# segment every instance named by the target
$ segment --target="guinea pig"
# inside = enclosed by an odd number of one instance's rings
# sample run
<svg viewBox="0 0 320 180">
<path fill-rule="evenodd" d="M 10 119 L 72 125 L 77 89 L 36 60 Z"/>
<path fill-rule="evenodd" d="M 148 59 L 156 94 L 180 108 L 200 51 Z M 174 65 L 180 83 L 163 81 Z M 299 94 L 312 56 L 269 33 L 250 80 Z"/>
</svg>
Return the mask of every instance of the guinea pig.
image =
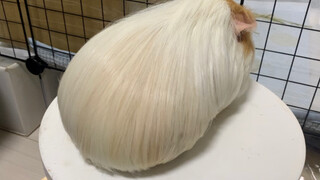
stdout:
<svg viewBox="0 0 320 180">
<path fill-rule="evenodd" d="M 146 170 L 157 165 L 166 163 L 174 159 L 182 153 L 192 148 L 195 144 L 205 133 L 218 113 L 224 109 L 245 92 L 249 81 L 249 74 L 254 55 L 254 47 L 251 37 L 252 30 L 256 25 L 255 19 L 250 11 L 231 0 L 175 0 L 151 7 L 119 21 L 97 34 L 82 47 L 70 63 L 61 80 L 58 92 L 58 102 L 61 118 L 65 129 L 84 158 L 96 166 L 108 170 L 114 170 L 132 172 Z"/>
</svg>

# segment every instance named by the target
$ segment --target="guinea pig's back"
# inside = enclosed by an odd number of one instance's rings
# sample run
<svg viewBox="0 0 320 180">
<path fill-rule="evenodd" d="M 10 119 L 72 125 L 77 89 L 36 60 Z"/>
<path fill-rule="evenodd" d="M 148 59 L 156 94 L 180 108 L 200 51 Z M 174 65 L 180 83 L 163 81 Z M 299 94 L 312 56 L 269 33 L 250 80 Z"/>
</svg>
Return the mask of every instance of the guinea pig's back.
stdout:
<svg viewBox="0 0 320 180">
<path fill-rule="evenodd" d="M 240 89 L 241 81 L 233 84 L 221 82 L 221 90 L 218 86 L 220 81 L 214 73 L 226 73 L 228 63 L 221 66 L 221 70 L 217 68 L 222 60 L 216 57 L 223 57 L 223 52 L 217 48 L 227 48 L 218 43 L 231 33 L 219 34 L 224 31 L 229 31 L 229 27 L 217 26 L 207 18 L 192 17 L 176 12 L 182 9 L 174 6 L 183 5 L 180 1 L 174 1 L 161 6 L 156 11 L 151 10 L 138 14 L 118 23 L 96 35 L 79 51 L 70 64 L 61 81 L 58 93 L 58 101 L 61 117 L 65 128 L 69 135 L 84 157 L 96 165 L 108 169 L 116 169 L 126 171 L 133 171 L 147 169 L 153 166 L 170 161 L 183 152 L 191 148 L 205 132 L 212 120 L 236 95 L 233 91 Z M 220 15 L 226 15 L 225 21 L 228 21 L 228 9 L 224 3 Z M 222 92 L 226 94 L 223 100 L 218 97 Z M 142 16 L 147 17 L 142 21 L 138 21 Z M 224 86 L 228 87 L 226 91 L 222 90 Z M 235 74 L 228 74 L 232 78 Z M 213 38 L 208 38 L 211 34 Z"/>
</svg>

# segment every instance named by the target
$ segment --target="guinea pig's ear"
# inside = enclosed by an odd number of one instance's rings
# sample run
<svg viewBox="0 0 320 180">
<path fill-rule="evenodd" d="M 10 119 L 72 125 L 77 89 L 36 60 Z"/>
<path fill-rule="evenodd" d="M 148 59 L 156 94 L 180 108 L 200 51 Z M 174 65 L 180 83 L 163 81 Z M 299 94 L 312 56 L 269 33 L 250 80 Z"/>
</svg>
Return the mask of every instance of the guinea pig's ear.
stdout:
<svg viewBox="0 0 320 180">
<path fill-rule="evenodd" d="M 236 35 L 238 36 L 242 33 L 241 32 L 245 31 L 249 32 L 255 29 L 257 24 L 255 19 L 251 12 L 246 11 L 248 10 L 244 10 L 242 11 L 234 12 L 233 14 L 233 18 L 235 26 Z"/>
<path fill-rule="evenodd" d="M 235 27 L 235 32 L 237 36 L 241 35 L 241 32 L 245 31 L 249 32 L 256 28 L 256 21 L 254 15 L 248 10 L 244 7 L 240 5 L 232 0 L 226 0 L 230 8 L 233 22 Z"/>
</svg>

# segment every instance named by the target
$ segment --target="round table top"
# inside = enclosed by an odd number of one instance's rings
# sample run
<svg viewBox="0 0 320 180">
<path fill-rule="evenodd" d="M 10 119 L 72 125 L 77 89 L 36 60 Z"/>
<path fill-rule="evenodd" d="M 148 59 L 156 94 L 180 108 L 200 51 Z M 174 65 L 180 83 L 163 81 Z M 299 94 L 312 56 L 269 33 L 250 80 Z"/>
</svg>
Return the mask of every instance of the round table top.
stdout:
<svg viewBox="0 0 320 180">
<path fill-rule="evenodd" d="M 99 169 L 86 163 L 64 129 L 61 120 L 56 98 L 51 104 L 44 115 L 40 129 L 39 140 L 39 144 L 42 160 L 46 170 L 53 180 L 122 180 L 135 179 L 158 180 L 206 180 L 210 179 L 227 180 L 239 179 L 244 180 L 295 180 L 299 179 L 301 173 L 305 162 L 305 143 L 303 133 L 297 120 L 288 107 L 275 95 L 263 86 L 253 81 L 246 95 L 237 100 L 222 112 L 217 117 L 204 137 L 200 139 L 192 149 L 184 153 L 174 160 L 166 164 L 157 166 L 147 171 L 132 174 L 116 172 L 112 173 Z"/>
</svg>

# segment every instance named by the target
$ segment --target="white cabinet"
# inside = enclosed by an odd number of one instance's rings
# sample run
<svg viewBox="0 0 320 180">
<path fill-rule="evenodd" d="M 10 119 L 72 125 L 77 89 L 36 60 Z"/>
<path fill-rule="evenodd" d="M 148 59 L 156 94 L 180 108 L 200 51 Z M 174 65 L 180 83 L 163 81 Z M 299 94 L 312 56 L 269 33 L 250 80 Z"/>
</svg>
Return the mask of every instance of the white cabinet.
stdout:
<svg viewBox="0 0 320 180">
<path fill-rule="evenodd" d="M 48 79 L 52 79 L 52 76 L 56 75 L 56 73 L 44 72 L 43 77 L 43 81 L 45 92 L 51 97 L 45 97 L 42 91 L 40 82 L 39 77 L 31 74 L 26 68 L 24 63 L 1 57 L 0 58 L 0 128 L 4 129 L 23 135 L 29 135 L 33 130 L 39 126 L 43 115 L 46 109 L 44 97 L 49 104 L 55 95 L 58 84 L 58 78 L 56 78 L 56 82 L 52 83 L 48 82 Z"/>
</svg>

